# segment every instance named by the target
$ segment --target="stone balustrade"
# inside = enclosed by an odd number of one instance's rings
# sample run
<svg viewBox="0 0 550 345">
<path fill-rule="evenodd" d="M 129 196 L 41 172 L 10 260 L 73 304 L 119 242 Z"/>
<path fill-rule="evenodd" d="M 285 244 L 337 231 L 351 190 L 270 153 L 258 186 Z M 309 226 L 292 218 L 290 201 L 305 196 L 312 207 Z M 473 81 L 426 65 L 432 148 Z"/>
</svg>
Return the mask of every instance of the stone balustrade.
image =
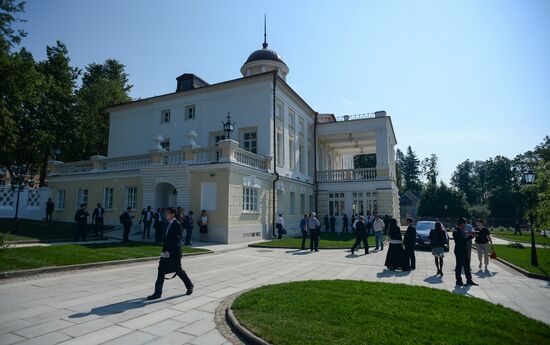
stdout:
<svg viewBox="0 0 550 345">
<path fill-rule="evenodd" d="M 89 161 L 72 162 L 66 163 L 55 161 L 51 161 L 49 167 L 49 176 L 83 174 L 93 172 L 101 172 L 131 170 L 139 169 L 145 167 L 157 165 L 167 165 L 171 166 L 183 164 L 205 164 L 231 162 L 237 163 L 257 169 L 268 171 L 271 159 L 247 151 L 238 147 L 238 143 L 231 140 L 225 140 L 218 143 L 217 147 L 207 147 L 187 146 L 175 151 L 166 151 L 155 149 L 150 150 L 148 154 L 123 157 L 110 158 L 102 156 L 92 156 Z"/>
<path fill-rule="evenodd" d="M 352 169 L 330 170 L 326 170 L 318 171 L 317 176 L 317 182 L 329 182 L 352 181 L 362 181 L 377 180 L 377 168 L 365 168 L 363 169 Z"/>
</svg>

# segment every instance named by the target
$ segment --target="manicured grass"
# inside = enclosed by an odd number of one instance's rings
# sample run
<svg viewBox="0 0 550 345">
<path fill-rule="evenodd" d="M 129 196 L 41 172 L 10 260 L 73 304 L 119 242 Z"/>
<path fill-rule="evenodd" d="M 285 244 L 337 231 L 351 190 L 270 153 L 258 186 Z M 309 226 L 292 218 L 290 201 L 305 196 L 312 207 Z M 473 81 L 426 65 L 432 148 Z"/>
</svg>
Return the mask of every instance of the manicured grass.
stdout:
<svg viewBox="0 0 550 345">
<path fill-rule="evenodd" d="M 291 344 L 305 345 L 310 344 L 451 344 L 547 344 L 550 337 L 550 327 L 510 309 L 475 298 L 451 293 L 447 291 L 417 286 L 369 282 L 335 280 L 331 281 L 307 281 L 265 286 L 245 293 L 237 298 L 232 308 L 236 316 L 245 327 L 269 342 L 276 345 Z"/>
<path fill-rule="evenodd" d="M 530 232 L 523 231 L 523 236 L 517 235 L 513 235 L 514 231 L 500 231 L 496 230 L 491 232 L 492 236 L 516 242 L 525 243 L 531 243 L 531 237 Z M 538 244 L 550 246 L 550 237 L 545 237 L 540 234 L 535 234 L 535 243 Z"/>
<path fill-rule="evenodd" d="M 17 235 L 10 232 L 13 230 L 14 219 L 0 219 L 0 231 L 4 233 L 7 241 L 36 240 L 74 240 L 76 229 L 76 223 L 56 222 L 47 222 L 41 221 L 20 219 Z M 88 224 L 88 233 L 90 237 L 93 237 L 93 226 Z M 112 228 L 109 226 L 105 226 L 105 230 Z"/>
<path fill-rule="evenodd" d="M 548 276 L 550 276 L 550 248 L 537 248 L 536 250 L 539 266 L 537 267 L 531 265 L 531 248 L 527 247 L 523 249 L 514 248 L 503 245 L 493 245 L 497 256 L 505 260 L 530 272 Z"/>
<path fill-rule="evenodd" d="M 342 249 L 351 248 L 355 241 L 355 235 L 352 233 L 341 233 L 323 232 L 320 234 L 319 247 L 321 249 Z M 287 237 L 282 239 L 277 239 L 270 241 L 257 243 L 257 245 L 273 247 L 279 247 L 300 249 L 301 247 L 302 237 Z M 375 244 L 374 236 L 372 235 L 368 237 L 369 247 Z M 306 244 L 306 248 L 309 248 L 309 235 Z"/>
<path fill-rule="evenodd" d="M 88 244 L 76 244 L 39 247 L 11 248 L 0 250 L 0 271 L 9 271 L 25 269 L 70 265 L 135 258 L 160 256 L 161 246 L 148 243 L 132 242 L 126 243 Z M 208 250 L 198 248 L 182 247 L 183 253 L 204 252 Z"/>
</svg>

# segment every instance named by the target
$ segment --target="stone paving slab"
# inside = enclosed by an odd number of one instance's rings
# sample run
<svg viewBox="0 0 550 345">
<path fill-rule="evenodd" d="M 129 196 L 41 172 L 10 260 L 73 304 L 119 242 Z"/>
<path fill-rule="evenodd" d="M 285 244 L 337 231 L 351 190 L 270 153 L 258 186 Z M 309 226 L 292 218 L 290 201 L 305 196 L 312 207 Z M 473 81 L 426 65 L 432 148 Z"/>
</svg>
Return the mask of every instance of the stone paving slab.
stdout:
<svg viewBox="0 0 550 345">
<path fill-rule="evenodd" d="M 206 256 L 184 257 L 183 264 L 195 285 L 195 294 L 186 297 L 184 285 L 177 278 L 166 282 L 162 300 L 148 301 L 144 298 L 153 292 L 157 263 L 145 263 L 79 272 L 64 273 L 52 276 L 18 279 L 0 282 L 0 344 L 164 344 L 192 344 L 225 345 L 229 343 L 215 327 L 215 311 L 221 300 L 230 295 L 262 285 L 301 280 L 336 279 L 347 279 L 412 284 L 441 289 L 502 304 L 533 318 L 550 324 L 550 283 L 526 277 L 504 266 L 491 262 L 490 272 L 474 271 L 474 279 L 480 287 L 454 287 L 454 255 L 445 253 L 444 278 L 436 277 L 433 257 L 429 251 L 416 251 L 417 269 L 412 272 L 393 272 L 384 270 L 385 251 L 353 256 L 346 249 L 315 252 L 293 250 L 249 248 L 243 245 L 219 246 L 211 245 L 223 252 Z M 477 267 L 477 258 L 473 252 L 472 267 Z"/>
</svg>

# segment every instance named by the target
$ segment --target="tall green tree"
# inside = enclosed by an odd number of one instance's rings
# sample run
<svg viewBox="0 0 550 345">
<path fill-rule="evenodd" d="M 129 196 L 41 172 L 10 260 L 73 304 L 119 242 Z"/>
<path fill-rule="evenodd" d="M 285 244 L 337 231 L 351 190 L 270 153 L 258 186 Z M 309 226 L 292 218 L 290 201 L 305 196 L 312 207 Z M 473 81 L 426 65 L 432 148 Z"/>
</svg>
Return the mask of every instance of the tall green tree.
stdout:
<svg viewBox="0 0 550 345">
<path fill-rule="evenodd" d="M 377 167 L 376 166 L 376 154 L 362 154 L 354 156 L 353 160 L 354 164 L 354 169 L 373 168 Z"/>
<path fill-rule="evenodd" d="M 408 146 L 406 154 L 404 157 L 403 164 L 401 172 L 403 176 L 404 184 L 406 190 L 410 190 L 417 191 L 421 190 L 420 175 L 420 161 L 415 153 L 410 146 Z"/>
<path fill-rule="evenodd" d="M 108 146 L 109 117 L 104 108 L 108 106 L 130 101 L 129 91 L 132 87 L 128 82 L 128 74 L 124 71 L 125 66 L 116 60 L 108 59 L 102 64 L 93 63 L 86 66 L 83 75 L 81 88 L 77 91 L 78 108 L 80 116 L 76 138 L 71 142 L 69 146 L 65 145 L 63 159 L 68 161 L 89 159 L 90 156 L 99 154 L 106 155 Z"/>
<path fill-rule="evenodd" d="M 399 149 L 397 149 L 396 152 L 396 157 L 395 161 L 396 167 L 396 183 L 400 194 L 404 193 L 405 192 L 403 179 L 403 172 L 402 174 L 404 163 L 404 156 L 403 152 Z"/>
<path fill-rule="evenodd" d="M 79 72 L 78 68 L 71 67 L 69 55 L 67 47 L 61 42 L 57 41 L 55 46 L 46 47 L 47 59 L 38 63 L 38 70 L 44 75 L 45 82 L 41 95 L 41 100 L 39 108 L 41 115 L 39 124 L 46 135 L 42 140 L 40 152 L 41 152 L 40 171 L 40 186 L 44 185 L 47 172 L 47 165 L 52 156 L 54 148 L 61 146 L 76 135 L 78 117 L 75 90 Z"/>
<path fill-rule="evenodd" d="M 475 167 L 474 162 L 467 160 L 458 165 L 453 173 L 451 180 L 451 185 L 463 192 L 466 198 L 467 202 L 471 205 L 477 204 L 479 197 L 478 193 L 479 189 L 478 179 L 476 175 Z"/>
<path fill-rule="evenodd" d="M 33 56 L 27 51 L 23 48 L 19 52 L 0 54 L 0 93 L 0 135 L 2 142 L 0 146 L 0 165 L 6 167 L 10 174 L 14 177 L 14 167 L 21 168 L 24 175 L 37 172 L 40 155 L 41 144 L 48 134 L 41 125 L 42 120 L 39 108 L 41 97 L 41 91 L 45 83 L 44 76 L 38 71 Z"/>
<path fill-rule="evenodd" d="M 533 151 L 535 162 L 533 162 L 534 167 L 532 167 L 536 173 L 536 177 L 533 185 L 524 187 L 529 207 L 525 215 L 529 219 L 532 215 L 535 221 L 534 224 L 534 229 L 546 230 L 550 229 L 550 136 L 546 136 L 541 144 L 537 145 Z"/>
<path fill-rule="evenodd" d="M 22 38 L 28 34 L 24 30 L 20 29 L 14 29 L 13 25 L 18 22 L 25 22 L 26 20 L 19 18 L 18 14 L 24 12 L 25 1 L 5 0 L 0 0 L 0 53 L 8 53 L 15 45 L 20 43 Z"/>
<path fill-rule="evenodd" d="M 424 189 L 421 194 L 417 212 L 418 216 L 433 217 L 463 217 L 468 216 L 467 204 L 462 192 L 448 187 L 447 185 L 442 182 L 438 185 L 429 183 Z"/>
<path fill-rule="evenodd" d="M 437 176 L 439 175 L 438 164 L 438 158 L 436 154 L 431 154 L 430 156 L 423 159 L 421 164 L 421 168 L 422 174 L 425 178 L 428 184 L 437 184 Z"/>
</svg>

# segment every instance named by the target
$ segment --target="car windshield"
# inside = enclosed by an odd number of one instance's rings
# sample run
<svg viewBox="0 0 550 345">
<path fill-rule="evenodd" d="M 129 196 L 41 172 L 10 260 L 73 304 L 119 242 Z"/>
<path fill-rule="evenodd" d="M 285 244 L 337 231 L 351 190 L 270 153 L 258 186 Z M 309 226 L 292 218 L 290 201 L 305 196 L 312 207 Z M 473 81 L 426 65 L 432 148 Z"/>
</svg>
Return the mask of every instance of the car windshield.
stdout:
<svg viewBox="0 0 550 345">
<path fill-rule="evenodd" d="M 416 228 L 417 231 L 428 231 L 434 228 L 435 227 L 435 223 L 433 222 L 424 222 L 422 221 L 417 223 Z"/>
</svg>

